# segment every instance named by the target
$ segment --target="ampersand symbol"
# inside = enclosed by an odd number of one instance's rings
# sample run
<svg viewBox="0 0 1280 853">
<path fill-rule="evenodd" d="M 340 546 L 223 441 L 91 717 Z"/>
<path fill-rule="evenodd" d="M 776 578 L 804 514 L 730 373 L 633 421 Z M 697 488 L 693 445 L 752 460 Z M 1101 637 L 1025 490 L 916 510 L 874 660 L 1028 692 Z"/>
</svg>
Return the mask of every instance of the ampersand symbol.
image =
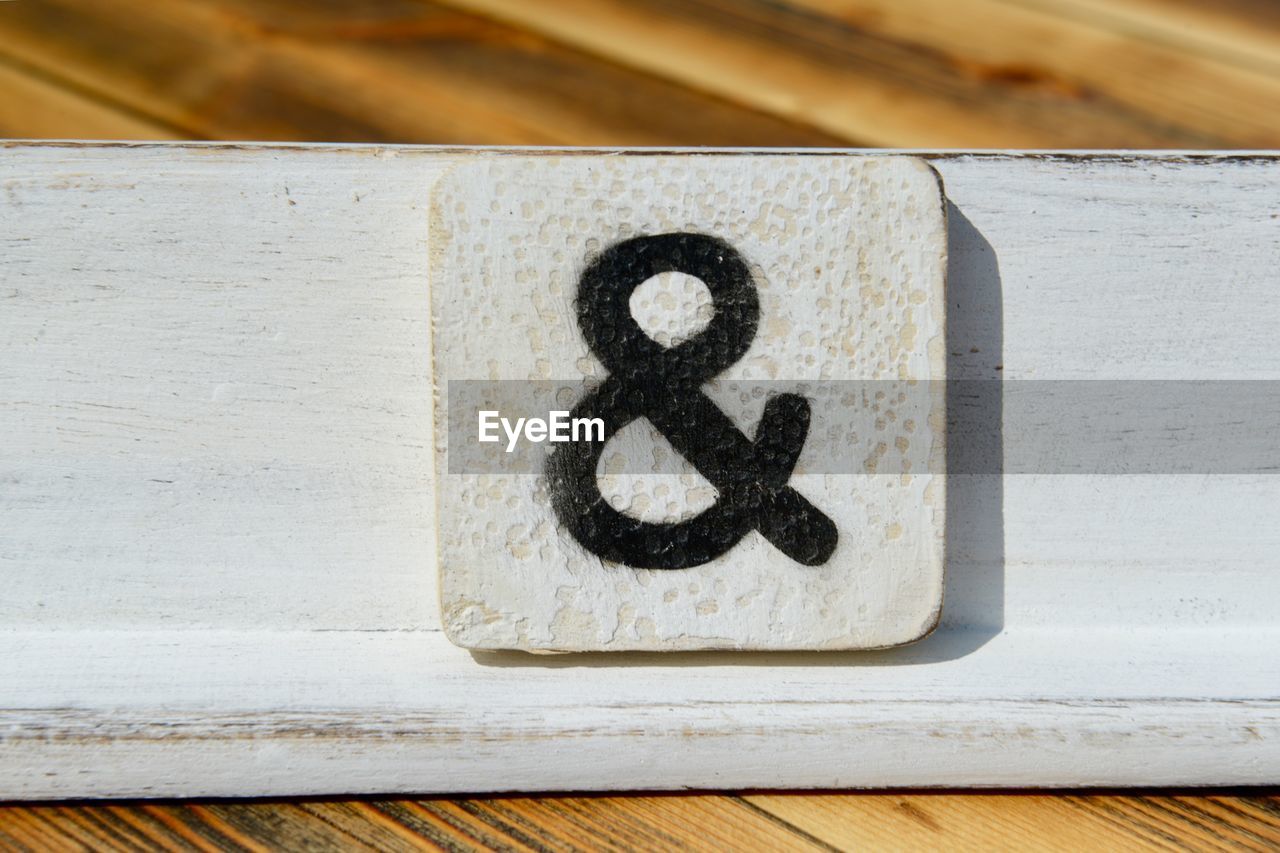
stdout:
<svg viewBox="0 0 1280 853">
<path fill-rule="evenodd" d="M 605 249 L 581 274 L 575 305 L 580 329 L 590 349 L 610 373 L 605 380 L 577 403 L 570 417 L 603 419 L 604 441 L 574 441 L 558 445 L 547 461 L 546 471 L 553 507 L 560 522 L 582 546 L 603 559 L 644 569 L 682 569 L 704 564 L 727 552 L 753 529 L 794 561 L 809 566 L 824 564 L 835 550 L 839 533 L 831 520 L 787 484 L 807 437 L 810 418 L 809 401 L 796 394 L 779 394 L 768 399 L 753 441 L 702 391 L 702 385 L 740 359 L 750 347 L 758 328 L 759 304 L 754 278 L 740 254 L 724 240 L 700 233 L 670 233 L 624 240 Z M 645 522 L 615 510 L 601 494 L 596 478 L 598 461 L 609 438 L 637 418 L 646 418 L 718 492 L 715 504 L 691 519 L 669 523 Z M 631 315 L 629 296 L 644 281 L 665 272 L 681 272 L 703 281 L 712 296 L 714 316 L 702 332 L 669 348 L 648 337 Z"/>
</svg>

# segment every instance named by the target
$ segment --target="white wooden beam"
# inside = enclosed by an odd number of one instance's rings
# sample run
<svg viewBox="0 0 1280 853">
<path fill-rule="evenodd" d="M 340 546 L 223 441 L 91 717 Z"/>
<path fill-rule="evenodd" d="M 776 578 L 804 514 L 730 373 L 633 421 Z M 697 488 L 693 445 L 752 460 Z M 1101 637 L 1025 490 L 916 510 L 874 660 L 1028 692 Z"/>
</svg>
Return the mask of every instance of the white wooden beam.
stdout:
<svg viewBox="0 0 1280 853">
<path fill-rule="evenodd" d="M 1280 626 L 1274 604 L 1280 597 L 1280 479 L 1266 473 L 954 476 L 949 486 L 947 596 L 942 627 L 920 645 L 877 653 L 573 657 L 549 662 L 518 655 L 472 656 L 447 644 L 436 617 L 426 256 L 429 188 L 458 158 L 528 156 L 529 152 L 305 146 L 12 144 L 0 151 L 0 796 L 25 797 L 778 786 L 1183 784 L 1275 783 L 1280 776 Z M 951 200 L 949 374 L 960 379 L 1275 379 L 1280 376 L 1280 163 L 1273 155 L 931 155 Z"/>
</svg>

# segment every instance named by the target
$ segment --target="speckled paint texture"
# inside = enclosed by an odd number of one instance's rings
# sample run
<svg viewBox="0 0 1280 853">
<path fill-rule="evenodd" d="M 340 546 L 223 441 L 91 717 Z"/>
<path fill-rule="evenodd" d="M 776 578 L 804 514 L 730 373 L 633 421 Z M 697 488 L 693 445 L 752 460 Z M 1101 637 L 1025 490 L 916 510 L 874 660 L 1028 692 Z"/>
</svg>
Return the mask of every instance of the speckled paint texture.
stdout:
<svg viewBox="0 0 1280 853">
<path fill-rule="evenodd" d="M 441 608 L 446 635 L 464 648 L 555 652 L 718 649 L 861 649 L 899 645 L 927 635 L 940 617 L 945 551 L 945 314 L 946 224 L 940 179 L 923 159 L 896 156 L 683 154 L 679 155 L 489 155 L 461 163 L 440 181 L 432 198 L 430 234 L 436 411 Z M 931 389 L 927 417 L 898 417 L 895 393 L 872 395 L 876 437 L 848 436 L 872 448 L 857 473 L 823 471 L 818 440 L 802 456 L 788 484 L 836 523 L 840 543 L 822 566 L 801 566 L 752 530 L 724 555 L 691 569 L 645 570 L 600 560 L 556 522 L 545 476 L 534 473 L 449 473 L 447 382 L 451 380 L 547 380 L 564 385 L 557 397 L 567 409 L 608 373 L 584 342 L 573 305 L 580 273 L 603 249 L 629 237 L 672 232 L 708 233 L 732 244 L 749 264 L 759 297 L 759 327 L 748 351 L 705 387 L 714 401 L 723 382 L 869 380 Z M 659 523 L 683 520 L 713 505 L 719 496 L 643 419 L 614 436 L 601 454 L 598 483 L 606 500 L 628 515 Z M 695 278 L 673 273 L 645 282 L 630 298 L 634 317 L 655 340 L 669 346 L 698 333 L 715 313 L 706 290 Z M 722 403 L 745 435 L 753 436 L 766 400 L 745 395 Z M 811 437 L 827 427 L 820 404 L 813 403 Z M 544 412 L 503 412 L 504 416 L 546 416 Z"/>
</svg>

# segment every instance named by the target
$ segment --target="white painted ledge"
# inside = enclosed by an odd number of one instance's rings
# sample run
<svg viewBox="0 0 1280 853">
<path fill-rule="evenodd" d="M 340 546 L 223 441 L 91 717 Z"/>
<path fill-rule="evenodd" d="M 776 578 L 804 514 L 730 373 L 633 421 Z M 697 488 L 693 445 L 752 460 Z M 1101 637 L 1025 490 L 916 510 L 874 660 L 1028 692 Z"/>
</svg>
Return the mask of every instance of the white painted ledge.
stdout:
<svg viewBox="0 0 1280 853">
<path fill-rule="evenodd" d="M 10 145 L 0 150 L 0 797 L 10 798 L 777 786 L 1243 784 L 1280 782 L 1280 527 L 1280 477 L 1268 474 L 953 477 L 949 490 L 947 597 L 942 627 L 918 646 L 880 653 L 570 657 L 473 656 L 446 643 L 436 617 L 426 255 L 430 184 L 459 157 L 525 154 L 342 146 Z M 953 378 L 1280 379 L 1280 160 L 1269 154 L 1037 156 L 953 153 L 934 158 L 951 198 L 950 374 Z"/>
<path fill-rule="evenodd" d="M 759 785 L 789 787 L 1251 784 L 1268 779 L 1280 759 L 1280 705 L 1274 700 L 1276 631 L 1190 631 L 1172 656 L 1169 633 L 1156 629 L 1097 629 L 1075 637 L 1056 629 L 1009 630 L 966 655 L 966 647 L 989 638 L 950 635 L 959 657 L 947 659 L 948 646 L 858 653 L 699 653 L 643 655 L 621 666 L 611 654 L 532 660 L 522 653 L 490 653 L 476 658 L 446 643 L 437 632 L 22 632 L 7 636 L 2 682 L 22 686 L 4 724 L 9 796 L 159 796 L 578 789 L 665 789 Z M 13 771 L 26 771 L 22 787 L 14 787 Z"/>
</svg>

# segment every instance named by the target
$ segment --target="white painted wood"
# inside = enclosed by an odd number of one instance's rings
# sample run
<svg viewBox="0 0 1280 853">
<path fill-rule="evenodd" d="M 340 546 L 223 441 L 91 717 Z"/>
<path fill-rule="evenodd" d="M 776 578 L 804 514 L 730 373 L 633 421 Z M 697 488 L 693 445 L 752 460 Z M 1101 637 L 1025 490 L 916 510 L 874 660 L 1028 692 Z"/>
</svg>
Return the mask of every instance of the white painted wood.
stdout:
<svg viewBox="0 0 1280 853">
<path fill-rule="evenodd" d="M 477 160 L 454 168 L 434 187 L 430 237 L 442 622 L 448 639 L 465 648 L 538 651 L 839 650 L 889 647 L 919 640 L 938 623 L 942 604 L 945 514 L 945 315 L 946 223 L 940 179 L 923 159 L 907 157 L 677 155 L 534 157 Z M 801 391 L 809 424 L 786 482 L 831 533 L 830 552 L 803 560 L 751 528 L 700 563 L 668 571 L 640 561 L 671 546 L 649 545 L 682 523 L 686 537 L 694 517 L 725 500 L 643 416 L 607 433 L 601 418 L 595 488 L 613 510 L 654 525 L 632 554 L 614 558 L 578 538 L 555 505 L 553 473 L 543 455 L 571 449 L 506 437 L 511 422 L 579 409 L 585 383 L 633 382 L 583 337 L 578 309 L 583 266 L 628 241 L 645 240 L 642 258 L 674 244 L 690 264 L 690 240 L 722 240 L 713 251 L 739 256 L 758 310 L 742 350 L 695 385 L 746 439 L 783 428 L 758 427 L 767 399 Z M 628 313 L 661 334 L 697 308 L 691 288 L 662 301 L 635 290 Z M 705 287 L 709 323 L 703 341 L 727 341 L 742 333 L 730 311 L 715 312 Z M 747 465 L 702 418 L 681 414 L 733 469 Z M 661 286 L 632 262 L 619 271 L 639 279 L 605 283 L 625 294 L 642 281 Z M 480 413 L 507 420 L 486 447 L 478 438 Z M 836 451 L 857 446 L 851 471 L 831 466 Z M 540 383 L 547 388 L 540 403 L 511 397 Z M 641 353 L 637 381 L 656 371 Z M 796 515 L 782 522 L 799 530 L 811 524 Z M 822 393 L 792 384 L 806 381 L 831 390 Z"/>
<path fill-rule="evenodd" d="M 1065 639 L 1059 630 L 1009 630 L 970 655 L 955 632 L 912 646 L 880 652 L 647 654 L 617 666 L 618 655 L 534 657 L 516 651 L 472 656 L 434 632 L 297 632 L 255 631 L 23 632 L 9 637 L 0 677 L 10 688 L 3 752 L 5 794 L 22 797 L 224 795 L 346 792 L 715 788 L 754 785 L 797 787 L 898 786 L 1247 784 L 1272 779 L 1280 756 L 1280 709 L 1274 699 L 1276 664 L 1255 630 L 1208 631 L 1171 653 L 1166 632 L 1103 627 Z"/>
<path fill-rule="evenodd" d="M 875 653 L 576 656 L 545 660 L 510 654 L 473 655 L 447 644 L 435 613 L 428 307 L 424 271 L 430 186 L 458 158 L 518 154 L 336 147 L 10 145 L 0 155 L 0 796 L 23 797 L 780 786 L 1165 784 L 1273 783 L 1280 780 L 1280 556 L 1280 478 L 1265 473 L 1101 475 L 952 475 L 949 485 L 947 598 L 942 627 L 918 645 Z M 1273 379 L 1280 377 L 1280 163 L 1271 155 L 1024 156 L 947 154 L 933 159 L 951 199 L 950 342 L 952 378 Z"/>
</svg>

